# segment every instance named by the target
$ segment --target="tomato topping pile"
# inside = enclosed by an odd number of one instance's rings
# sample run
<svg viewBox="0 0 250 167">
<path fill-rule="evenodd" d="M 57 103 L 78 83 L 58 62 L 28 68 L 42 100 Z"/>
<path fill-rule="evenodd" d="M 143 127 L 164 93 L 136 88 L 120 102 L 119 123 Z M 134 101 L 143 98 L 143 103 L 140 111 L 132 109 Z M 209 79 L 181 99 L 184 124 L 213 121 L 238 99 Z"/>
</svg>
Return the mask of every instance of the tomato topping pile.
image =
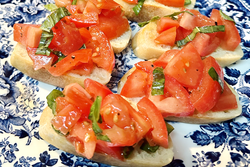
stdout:
<svg viewBox="0 0 250 167">
<path fill-rule="evenodd" d="M 33 61 L 33 65 L 35 70 L 43 68 L 47 69 L 53 76 L 59 76 L 69 72 L 75 73 L 81 75 L 90 75 L 95 66 L 102 68 L 109 72 L 112 72 L 115 62 L 113 50 L 109 41 L 122 35 L 129 27 L 129 23 L 118 4 L 112 0 L 96 1 L 98 0 L 78 1 L 73 6 L 70 0 L 64 1 L 56 1 L 56 5 L 68 13 L 58 20 L 53 26 L 50 26 L 51 32 L 44 33 L 44 24 L 45 22 L 50 23 L 49 18 L 46 19 L 42 25 L 22 24 L 18 23 L 14 25 L 14 40 L 26 46 L 29 55 Z M 43 46 L 51 53 L 47 54 L 38 54 L 36 50 L 41 49 L 41 43 L 49 46 Z M 54 11 L 53 10 L 50 17 L 57 17 L 57 15 L 52 16 Z M 47 23 L 45 27 L 50 30 Z"/>
<path fill-rule="evenodd" d="M 172 116 L 189 116 L 193 115 L 195 110 L 201 113 L 204 113 L 208 111 L 222 111 L 237 108 L 237 102 L 235 96 L 224 81 L 224 77 L 222 69 L 212 56 L 202 59 L 192 43 L 189 43 L 180 50 L 171 50 L 167 51 L 158 59 L 155 62 L 147 61 L 138 62 L 135 66 L 136 67 L 132 74 L 128 76 L 120 94 L 126 97 L 132 98 L 137 97 L 148 97 L 162 113 L 163 117 Z"/>
<path fill-rule="evenodd" d="M 161 113 L 153 103 L 146 97 L 142 98 L 137 105 L 138 110 L 131 106 L 132 105 L 119 94 L 113 94 L 106 86 L 101 84 L 96 81 L 87 78 L 84 82 L 84 88 L 76 83 L 66 86 L 62 92 L 58 90 L 53 90 L 47 97 L 49 106 L 52 110 L 54 116 L 51 121 L 53 129 L 64 136 L 74 145 L 77 152 L 89 159 L 93 156 L 94 152 L 108 154 L 123 161 L 127 156 L 128 151 L 123 151 L 127 149 L 132 150 L 134 146 L 147 142 L 150 147 L 161 146 L 168 149 L 168 132 L 166 124 Z"/>
<path fill-rule="evenodd" d="M 235 24 L 232 20 L 228 20 L 223 17 L 219 10 L 213 9 L 210 17 L 202 15 L 199 11 L 192 9 L 184 9 L 183 7 L 182 12 L 184 13 L 179 14 L 177 20 L 175 20 L 170 17 L 164 17 L 160 18 L 157 22 L 157 32 L 160 34 L 155 38 L 155 42 L 159 44 L 163 44 L 173 46 L 182 40 L 189 36 L 196 27 L 215 26 L 223 25 L 225 30 L 217 31 L 212 31 L 208 33 L 199 32 L 193 37 L 195 38 L 186 42 L 192 42 L 200 56 L 206 56 L 210 54 L 216 50 L 219 46 L 226 50 L 230 50 L 231 51 L 235 50 L 241 41 L 239 33 L 236 28 Z"/>
</svg>

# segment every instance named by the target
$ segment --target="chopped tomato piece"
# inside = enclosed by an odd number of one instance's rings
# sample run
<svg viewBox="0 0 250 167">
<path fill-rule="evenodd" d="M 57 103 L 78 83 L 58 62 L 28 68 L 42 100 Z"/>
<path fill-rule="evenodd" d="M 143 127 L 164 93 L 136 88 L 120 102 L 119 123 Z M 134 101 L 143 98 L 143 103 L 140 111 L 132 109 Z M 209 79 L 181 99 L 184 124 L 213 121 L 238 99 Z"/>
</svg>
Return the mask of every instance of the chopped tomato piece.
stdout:
<svg viewBox="0 0 250 167">
<path fill-rule="evenodd" d="M 221 89 L 222 89 L 218 81 L 213 80 L 211 76 L 210 76 L 208 72 L 211 67 L 213 67 L 215 69 L 219 76 L 222 81 L 224 81 L 223 72 L 222 68 L 219 65 L 213 57 L 210 56 L 205 59 L 202 60 L 204 64 L 204 67 L 202 76 L 201 81 L 199 85 L 196 89 L 190 89 L 191 93 L 190 95 L 190 99 L 193 105 L 199 112 L 204 113 L 207 111 L 211 110 L 215 105 L 219 99 L 221 95 Z"/>
<path fill-rule="evenodd" d="M 224 83 L 224 88 L 223 92 L 220 97 L 218 101 L 215 105 L 211 110 L 212 111 L 225 111 L 238 108 L 238 106 L 237 102 L 236 97 L 225 82 Z"/>
<path fill-rule="evenodd" d="M 148 74 L 142 70 L 136 69 L 136 70 L 132 72 L 132 74 L 128 76 L 127 80 L 124 85 L 122 89 L 120 94 L 126 97 L 141 97 L 146 95 L 147 89 L 147 80 Z"/>
<path fill-rule="evenodd" d="M 56 101 L 56 113 L 58 113 L 63 109 L 69 104 L 71 104 L 65 99 L 67 98 L 63 97 L 59 96 L 60 97 L 57 97 L 55 101 Z"/>
<path fill-rule="evenodd" d="M 172 50 L 168 50 L 165 52 L 155 61 L 154 62 L 153 64 L 159 67 L 161 67 L 165 68 L 167 65 L 171 60 L 180 50 L 176 49 L 170 49 Z"/>
<path fill-rule="evenodd" d="M 201 55 L 209 44 L 210 42 L 210 36 L 204 33 L 197 33 L 193 41 L 192 40 L 193 45 L 196 49 L 200 56 L 204 56 L 205 55 Z"/>
<path fill-rule="evenodd" d="M 192 31 L 196 26 L 196 16 L 194 15 L 192 15 L 188 13 L 184 13 L 179 22 L 180 26 L 186 29 L 186 30 L 190 30 Z"/>
<path fill-rule="evenodd" d="M 90 0 L 88 0 L 84 9 L 84 12 L 82 13 L 97 13 L 99 15 L 101 13 L 101 9 L 100 9 Z"/>
<path fill-rule="evenodd" d="M 83 43 L 87 43 L 91 38 L 91 34 L 90 33 L 87 29 L 88 28 L 82 27 L 84 28 L 80 28 L 79 31 L 83 40 Z"/>
<path fill-rule="evenodd" d="M 167 6 L 179 7 L 183 7 L 185 3 L 185 0 L 157 0 L 155 1 L 163 4 Z"/>
<path fill-rule="evenodd" d="M 187 45 L 179 52 L 173 57 L 164 70 L 164 73 L 171 76 L 177 80 L 180 83 L 186 87 L 195 88 L 198 86 L 202 76 L 203 70 L 203 64 L 201 59 L 199 55 L 193 45 L 191 43 Z"/>
<path fill-rule="evenodd" d="M 84 27 L 88 27 L 93 25 L 97 25 L 99 23 L 98 14 L 93 12 L 89 13 L 75 14 L 74 14 L 70 16 L 66 16 L 67 18 L 68 19 L 76 25 L 76 27 L 80 28 Z"/>
<path fill-rule="evenodd" d="M 154 69 L 155 68 L 153 63 L 150 61 L 141 61 L 135 64 L 136 69 L 138 69 L 146 72 L 147 73 L 152 73 Z"/>
<path fill-rule="evenodd" d="M 160 33 L 170 28 L 174 27 L 178 28 L 179 26 L 179 22 L 176 20 L 174 20 L 169 17 L 163 17 L 158 21 L 157 22 L 157 32 Z"/>
<path fill-rule="evenodd" d="M 76 14 L 81 12 L 79 6 L 75 5 L 70 5 L 66 6 L 66 9 L 72 14 Z"/>
<path fill-rule="evenodd" d="M 83 75 L 87 75 L 86 76 L 91 74 L 95 66 L 95 65 L 91 59 L 90 59 L 88 63 L 83 63 L 79 62 L 69 70 L 71 74 L 72 73 L 77 74 L 81 76 Z"/>
<path fill-rule="evenodd" d="M 174 46 L 176 37 L 176 27 L 171 27 L 173 28 L 170 28 L 164 31 L 157 36 L 154 41 L 159 44 L 163 44 L 167 45 Z"/>
<path fill-rule="evenodd" d="M 84 63 L 88 63 L 90 61 L 92 54 L 92 50 L 90 49 L 80 49 L 82 50 L 78 50 L 74 52 L 73 52 L 61 60 L 51 67 L 50 67 L 48 71 L 54 76 L 58 76 L 62 75 L 67 72 L 79 63 L 79 62 Z"/>
<path fill-rule="evenodd" d="M 86 44 L 86 47 L 92 49 L 93 52 L 92 57 L 93 62 L 99 67 L 104 69 L 108 71 L 108 72 L 112 72 L 113 69 L 115 64 L 115 59 L 113 50 L 111 45 L 105 34 L 96 26 L 91 26 L 89 29 L 92 38 L 89 43 Z"/>
<path fill-rule="evenodd" d="M 99 8 L 97 9 L 102 9 L 115 10 L 118 6 L 119 8 L 119 4 L 112 0 L 104 0 L 100 1 L 96 0 L 91 0 L 91 2 L 92 2 Z"/>
<path fill-rule="evenodd" d="M 102 84 L 101 84 L 98 82 L 88 78 L 84 80 L 84 86 L 86 91 L 93 97 L 94 97 L 94 100 L 97 96 L 101 96 L 103 100 L 107 95 L 112 94 L 112 91 L 106 86 Z"/>
<path fill-rule="evenodd" d="M 139 110 L 145 113 L 147 113 L 148 117 L 151 121 L 153 126 L 153 130 L 151 132 L 153 141 L 157 144 L 165 148 L 168 148 L 168 134 L 165 122 L 163 117 L 161 113 L 157 108 L 148 98 L 144 97 L 137 103 L 137 106 Z"/>
</svg>

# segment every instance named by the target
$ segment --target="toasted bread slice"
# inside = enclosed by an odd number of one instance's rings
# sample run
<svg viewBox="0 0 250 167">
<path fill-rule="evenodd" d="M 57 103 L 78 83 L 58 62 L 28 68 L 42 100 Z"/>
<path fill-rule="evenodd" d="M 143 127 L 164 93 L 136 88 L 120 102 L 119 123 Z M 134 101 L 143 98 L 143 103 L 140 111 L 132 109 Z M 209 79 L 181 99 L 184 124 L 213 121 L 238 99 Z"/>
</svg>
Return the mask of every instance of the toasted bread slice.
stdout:
<svg viewBox="0 0 250 167">
<path fill-rule="evenodd" d="M 113 49 L 114 53 L 119 53 L 123 51 L 128 45 L 132 35 L 132 31 L 130 27 L 129 28 L 129 29 L 119 37 L 114 39 L 110 40 L 110 43 Z"/>
<path fill-rule="evenodd" d="M 105 154 L 95 153 L 92 159 L 93 160 L 100 163 L 117 166 L 135 166 L 139 167 L 146 166 L 154 166 L 154 167 L 167 165 L 167 164 L 171 162 L 173 158 L 173 145 L 171 140 L 169 136 L 169 147 L 168 149 L 161 147 L 154 153 L 148 153 L 145 151 L 140 150 L 140 148 L 136 147 L 130 158 L 123 161 L 117 159 Z M 41 116 L 39 123 L 40 124 L 39 129 L 39 134 L 44 140 L 58 148 L 69 153 L 80 156 L 75 150 L 74 146 L 67 140 L 65 136 L 59 134 L 52 128 L 51 123 L 51 119 L 54 117 L 50 108 L 48 107 L 46 108 L 45 108 Z"/>
<path fill-rule="evenodd" d="M 136 56 L 142 59 L 147 59 L 147 60 L 160 57 L 165 51 L 172 49 L 182 49 L 177 47 L 172 47 L 168 45 L 164 45 L 155 43 L 154 39 L 159 35 L 156 29 L 157 27 L 156 21 L 151 21 L 151 22 L 139 30 L 133 38 L 132 41 L 132 48 Z M 222 67 L 228 66 L 229 65 L 239 60 L 243 57 L 243 52 L 241 47 L 240 45 L 233 51 L 231 51 L 225 50 L 220 47 L 217 48 L 216 51 L 209 55 L 207 56 L 213 56 L 221 66 Z"/>
<path fill-rule="evenodd" d="M 122 0 L 113 0 L 116 2 L 121 6 L 123 10 L 126 17 L 130 20 L 138 22 L 148 21 L 149 20 L 153 17 L 156 16 L 160 16 L 160 17 L 174 13 L 180 11 L 180 7 L 172 7 L 166 6 L 153 0 L 145 0 L 145 1 L 141 10 L 139 14 L 137 15 L 134 13 L 133 8 L 136 5 L 130 4 Z M 191 4 L 184 7 L 190 9 L 194 8 L 194 7 L 196 0 L 191 0 Z"/>
<path fill-rule="evenodd" d="M 180 117 L 170 116 L 165 118 L 166 120 L 171 121 L 175 121 L 187 123 L 198 124 L 213 123 L 220 122 L 233 119 L 234 118 L 241 115 L 242 111 L 242 107 L 240 102 L 239 100 L 239 96 L 235 90 L 229 85 L 228 86 L 232 91 L 235 94 L 237 102 L 238 107 L 239 108 L 225 111 L 215 111 L 217 112 L 210 111 L 203 113 L 198 113 L 196 110 L 195 113 L 191 116 Z M 128 76 L 137 68 L 133 67 L 123 76 L 119 82 L 117 92 L 120 93 L 126 81 Z M 142 98 L 130 98 L 128 99 L 136 103 L 137 102 Z"/>
</svg>

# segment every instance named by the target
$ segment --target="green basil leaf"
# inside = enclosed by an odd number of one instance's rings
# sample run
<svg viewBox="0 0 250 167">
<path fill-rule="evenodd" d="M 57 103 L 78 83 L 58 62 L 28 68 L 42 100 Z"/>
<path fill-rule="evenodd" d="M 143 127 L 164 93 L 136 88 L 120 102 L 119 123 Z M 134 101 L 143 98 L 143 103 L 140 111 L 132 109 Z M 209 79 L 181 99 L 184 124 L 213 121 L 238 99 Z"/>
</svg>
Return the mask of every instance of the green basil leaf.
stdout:
<svg viewBox="0 0 250 167">
<path fill-rule="evenodd" d="M 132 146 L 125 146 L 123 149 L 123 155 L 125 159 L 129 158 L 129 157 L 132 153 L 134 151 L 134 147 Z"/>
<path fill-rule="evenodd" d="M 52 30 L 49 32 L 43 31 L 41 37 L 38 48 L 37 47 L 36 54 L 45 55 L 49 56 L 51 52 L 51 51 L 48 47 L 51 42 L 53 38 L 53 34 Z"/>
<path fill-rule="evenodd" d="M 158 16 L 154 16 L 151 20 L 143 22 L 139 22 L 138 25 L 140 27 L 142 27 L 146 25 L 150 22 L 155 21 L 160 19 L 160 17 Z"/>
<path fill-rule="evenodd" d="M 165 120 L 164 120 L 167 128 L 168 134 L 169 135 L 174 129 L 175 128 L 171 125 Z"/>
<path fill-rule="evenodd" d="M 194 14 L 188 11 L 181 11 L 179 12 L 175 12 L 172 14 L 164 16 L 165 17 L 169 17 L 174 20 L 178 18 L 175 17 L 182 13 L 187 13 L 193 16 Z"/>
<path fill-rule="evenodd" d="M 54 89 L 49 93 L 51 94 L 47 95 L 46 100 L 47 98 L 47 103 L 49 107 L 52 111 L 53 115 L 56 115 L 56 101 L 55 101 L 57 97 L 64 97 L 64 95 L 60 90 Z"/>
<path fill-rule="evenodd" d="M 46 4 L 48 5 L 44 5 L 45 9 L 46 9 L 51 12 L 55 11 L 58 7 L 54 4 Z"/>
<path fill-rule="evenodd" d="M 214 68 L 215 67 L 211 67 L 208 72 L 208 73 L 213 80 L 218 81 L 219 85 L 220 83 L 221 89 L 221 94 L 224 90 L 224 83 L 221 78 L 220 78 L 218 74 Z"/>
<path fill-rule="evenodd" d="M 136 4 L 133 8 L 134 13 L 137 15 L 139 14 L 145 1 L 146 0 L 138 0 L 137 6 Z"/>
<path fill-rule="evenodd" d="M 73 0 L 72 3 L 72 5 L 76 5 L 77 4 L 77 0 Z"/>
<path fill-rule="evenodd" d="M 91 107 L 89 116 L 88 118 L 92 121 L 92 125 L 93 131 L 94 131 L 96 136 L 99 140 L 103 140 L 106 141 L 111 142 L 109 138 L 107 137 L 109 136 L 103 135 L 102 136 L 102 132 L 103 132 L 101 128 L 99 127 L 98 122 L 101 117 L 100 116 L 100 110 L 101 106 L 102 98 L 101 96 L 97 96 L 94 102 Z"/>
<path fill-rule="evenodd" d="M 231 21 L 235 24 L 235 21 L 229 16 L 222 12 L 222 10 L 219 11 L 222 18 L 226 20 Z"/>
<path fill-rule="evenodd" d="M 184 6 L 186 6 L 191 4 L 191 0 L 185 0 Z"/>
<path fill-rule="evenodd" d="M 159 146 L 158 145 L 154 146 L 150 146 L 148 142 L 146 141 L 148 140 L 144 140 L 143 144 L 141 145 L 140 149 L 145 151 L 149 153 L 154 153 L 158 150 Z"/>
<path fill-rule="evenodd" d="M 163 71 L 163 68 L 159 67 L 156 67 L 153 71 L 153 81 L 151 89 L 151 95 L 162 95 L 164 94 L 164 90 L 165 78 Z"/>
<path fill-rule="evenodd" d="M 193 40 L 194 40 L 195 37 L 197 33 L 209 33 L 220 32 L 224 32 L 225 30 L 225 26 L 223 25 L 215 25 L 213 26 L 209 26 L 199 27 L 195 27 L 191 34 L 190 34 L 185 38 L 181 40 L 177 41 L 177 46 L 179 47 L 185 45 L 189 42 Z"/>
</svg>

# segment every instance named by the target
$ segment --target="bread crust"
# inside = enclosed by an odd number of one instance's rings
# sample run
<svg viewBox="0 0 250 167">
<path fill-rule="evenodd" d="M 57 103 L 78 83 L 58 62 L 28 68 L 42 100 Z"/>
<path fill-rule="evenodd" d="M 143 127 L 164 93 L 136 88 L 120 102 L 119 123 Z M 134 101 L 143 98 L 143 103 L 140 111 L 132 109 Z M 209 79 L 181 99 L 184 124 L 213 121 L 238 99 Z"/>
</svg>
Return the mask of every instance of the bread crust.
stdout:
<svg viewBox="0 0 250 167">
<path fill-rule="evenodd" d="M 135 5 L 124 2 L 126 1 L 120 0 L 113 0 L 116 2 L 121 5 L 122 8 L 126 17 L 128 18 L 128 20 L 139 22 L 147 21 L 151 19 L 152 17 L 156 16 L 160 16 L 160 17 L 174 13 L 180 11 L 181 8 L 179 7 L 172 7 L 166 6 L 153 0 L 145 0 L 145 1 L 141 10 L 139 14 L 137 15 L 134 14 L 133 8 Z M 191 0 L 191 4 L 184 7 L 190 9 L 194 8 L 194 7 L 196 0 Z"/>
<path fill-rule="evenodd" d="M 160 146 L 156 153 L 152 154 L 148 154 L 147 152 L 140 150 L 137 146 L 135 149 L 130 158 L 123 161 L 117 159 L 112 157 L 105 154 L 95 153 L 92 159 L 91 160 L 110 165 L 119 166 L 135 166 L 139 167 L 148 166 L 162 166 L 166 165 L 172 161 L 173 157 L 173 146 L 170 136 L 169 139 L 169 147 L 170 148 L 166 149 Z M 62 150 L 75 155 L 80 156 L 75 150 L 74 146 L 65 138 L 66 137 L 55 132 L 51 125 L 51 119 L 54 117 L 50 108 L 46 107 L 43 112 L 40 119 L 39 124 L 39 135 L 47 142 Z"/>
<path fill-rule="evenodd" d="M 181 49 L 181 47 L 179 48 L 177 46 L 171 47 L 167 45 L 159 44 L 155 44 L 154 39 L 159 35 L 156 29 L 157 25 L 156 21 L 152 21 L 137 32 L 133 38 L 132 41 L 131 45 L 134 53 L 139 58 L 148 60 L 154 58 L 158 58 L 166 51 L 171 49 Z M 231 51 L 225 50 L 220 47 L 217 48 L 212 54 L 208 55 L 214 57 L 220 65 L 222 67 L 228 66 L 229 65 L 239 60 L 244 56 L 243 51 L 240 45 L 233 51 Z"/>
<path fill-rule="evenodd" d="M 203 114 L 196 111 L 195 112 L 192 116 L 179 117 L 171 116 L 166 117 L 165 120 L 172 121 L 182 122 L 186 123 L 197 124 L 201 124 L 214 123 L 221 122 L 235 118 L 241 115 L 242 111 L 242 107 L 240 102 L 239 100 L 239 96 L 235 90 L 229 85 L 228 86 L 234 94 L 236 97 L 238 107 L 239 108 L 225 111 L 218 111 L 214 112 L 212 111 L 208 111 Z M 133 67 L 122 77 L 118 84 L 118 87 L 117 92 L 120 93 L 126 81 L 128 76 L 137 68 Z M 140 100 L 140 98 L 127 98 L 130 100 L 136 102 Z"/>
</svg>

